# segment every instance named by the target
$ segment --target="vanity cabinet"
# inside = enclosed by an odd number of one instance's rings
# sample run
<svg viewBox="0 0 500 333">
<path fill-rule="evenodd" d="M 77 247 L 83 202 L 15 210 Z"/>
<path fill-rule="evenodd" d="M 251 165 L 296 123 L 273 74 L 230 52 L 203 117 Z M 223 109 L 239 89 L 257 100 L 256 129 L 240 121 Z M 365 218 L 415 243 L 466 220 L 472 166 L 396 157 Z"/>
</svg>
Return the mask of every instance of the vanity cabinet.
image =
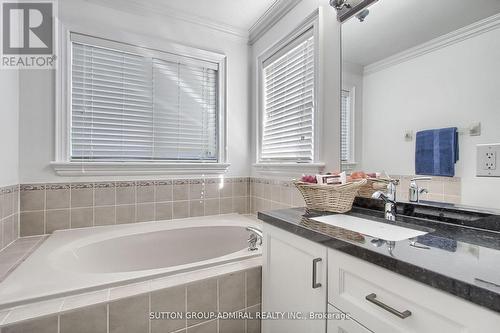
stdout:
<svg viewBox="0 0 500 333">
<path fill-rule="evenodd" d="M 342 312 L 348 314 L 352 320 L 294 320 L 286 319 L 262 321 L 262 332 L 267 333 L 285 332 L 290 333 L 366 333 L 370 332 L 381 333 L 435 333 L 451 332 L 470 333 L 498 331 L 500 327 L 500 315 L 495 312 L 360 259 L 326 247 L 266 223 L 263 228 L 264 237 L 263 258 L 263 299 L 262 308 L 263 312 L 287 313 L 293 315 L 297 313 L 309 313 Z"/>
<path fill-rule="evenodd" d="M 494 312 L 425 285 L 370 263 L 334 250 L 329 250 L 328 255 L 329 297 L 329 303 L 349 315 L 364 326 L 375 332 L 389 333 L 394 332 L 423 332 L 427 333 L 436 332 L 458 332 L 462 333 L 491 332 L 494 327 L 496 331 L 500 326 L 500 315 Z"/>
<path fill-rule="evenodd" d="M 370 333 L 372 332 L 354 320 L 350 319 L 351 320 L 328 320 L 327 327 L 327 332 L 330 333 Z M 331 305 L 328 305 L 328 313 L 335 313 L 342 312 Z"/>
<path fill-rule="evenodd" d="M 289 314 L 317 312 L 324 313 L 327 308 L 327 281 L 326 277 L 327 253 L 326 247 L 267 224 L 263 228 L 264 239 L 263 246 L 263 279 L 262 284 L 263 292 L 262 311 L 267 312 L 285 312 Z M 276 333 L 280 332 L 295 333 L 326 333 L 326 320 L 283 320 L 262 320 L 262 329 L 263 333 Z"/>
</svg>

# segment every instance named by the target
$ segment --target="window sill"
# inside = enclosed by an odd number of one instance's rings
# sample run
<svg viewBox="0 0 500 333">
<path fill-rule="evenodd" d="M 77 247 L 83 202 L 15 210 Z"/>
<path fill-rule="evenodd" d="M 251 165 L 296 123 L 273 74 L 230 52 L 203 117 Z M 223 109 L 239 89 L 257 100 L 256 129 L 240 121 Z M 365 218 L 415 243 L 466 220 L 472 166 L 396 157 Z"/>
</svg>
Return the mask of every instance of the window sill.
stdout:
<svg viewBox="0 0 500 333">
<path fill-rule="evenodd" d="M 103 175 L 107 176 L 124 175 L 184 175 L 201 174 L 205 175 L 218 174 L 224 174 L 227 170 L 230 164 L 220 163 L 175 163 L 153 162 L 51 162 L 51 165 L 57 175 L 62 176 L 99 176 Z"/>
<path fill-rule="evenodd" d="M 341 164 L 343 168 L 343 170 L 348 171 L 353 171 L 355 167 L 356 169 L 357 163 L 358 162 L 352 161 L 342 161 Z"/>
<path fill-rule="evenodd" d="M 325 163 L 320 162 L 318 163 L 256 163 L 252 166 L 256 168 L 261 172 L 280 173 L 288 173 L 295 172 L 293 173 L 299 172 L 304 173 L 317 174 L 323 171 L 325 167 Z"/>
</svg>

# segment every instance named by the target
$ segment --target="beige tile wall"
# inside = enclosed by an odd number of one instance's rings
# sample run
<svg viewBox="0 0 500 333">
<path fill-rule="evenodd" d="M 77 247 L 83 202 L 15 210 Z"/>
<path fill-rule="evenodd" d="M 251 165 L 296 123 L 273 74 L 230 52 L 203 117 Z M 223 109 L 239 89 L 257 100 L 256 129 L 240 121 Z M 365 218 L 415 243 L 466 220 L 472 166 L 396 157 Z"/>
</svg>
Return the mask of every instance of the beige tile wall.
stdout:
<svg viewBox="0 0 500 333">
<path fill-rule="evenodd" d="M 302 207 L 306 205 L 299 191 L 294 186 L 291 181 L 265 178 L 250 178 L 250 212 L 255 214 L 259 211 L 288 208 L 293 207 Z"/>
<path fill-rule="evenodd" d="M 159 181 L 142 181 L 48 184 L 21 184 L 20 189 L 20 236 L 29 236 L 50 233 L 56 230 L 115 224 L 140 222 L 232 213 L 249 213 L 249 178 L 212 179 L 183 179 Z"/>
<path fill-rule="evenodd" d="M 160 181 L 136 181 L 56 184 L 24 184 L 20 186 L 19 198 L 20 202 L 19 227 L 21 236 L 27 236 L 45 234 L 61 229 L 161 220 L 231 213 L 255 213 L 259 211 L 304 206 L 304 202 L 300 194 L 289 180 L 283 180 L 267 178 L 249 178 L 206 179 L 183 179 Z M 421 182 L 420 186 L 427 188 L 430 193 L 422 195 L 421 199 L 441 202 L 460 203 L 461 178 L 433 177 L 433 181 Z M 398 199 L 407 200 L 410 180 L 413 176 L 393 175 L 401 181 L 398 190 Z M 6 230 L 8 235 L 7 242 L 11 239 L 12 220 L 17 230 L 17 212 L 6 216 L 2 215 L 2 234 Z M 18 195 L 7 195 L 2 202 L 9 201 L 8 207 Z"/>
<path fill-rule="evenodd" d="M 19 225 L 18 221 L 19 217 L 19 185 L 14 185 L 0 188 L 0 250 L 2 250 L 17 239 L 19 235 Z"/>
<path fill-rule="evenodd" d="M 422 181 L 418 182 L 419 186 L 427 189 L 429 193 L 420 195 L 420 200 L 425 200 L 450 203 L 457 204 L 461 204 L 461 178 L 455 177 L 452 178 L 448 177 L 435 177 L 433 176 L 431 181 Z M 393 175 L 392 177 L 396 179 L 400 179 L 400 184 L 397 190 L 399 200 L 400 199 L 406 201 L 408 200 L 409 187 L 411 179 L 420 176 L 408 175 Z"/>
<path fill-rule="evenodd" d="M 299 192 L 293 185 L 291 181 L 265 178 L 250 178 L 250 212 L 253 213 L 260 211 L 293 207 L 301 207 L 305 206 L 304 200 Z M 455 203 L 461 203 L 461 179 L 456 177 L 455 178 L 441 177 L 432 177 L 432 181 L 425 181 L 419 182 L 419 186 L 423 187 L 428 189 L 429 193 L 421 195 L 421 199 L 440 202 Z M 400 179 L 400 183 L 397 189 L 397 197 L 401 200 L 408 200 L 408 196 L 410 181 L 414 176 L 409 176 L 393 175 L 392 177 L 396 179 Z"/>
<path fill-rule="evenodd" d="M 239 312 L 254 313 L 260 311 L 261 297 L 261 268 L 258 267 L 188 284 L 165 289 L 82 308 L 1 328 L 0 333 L 142 333 L 169 333 L 173 332 L 194 333 L 260 333 L 260 320 L 215 320 L 210 318 L 199 320 L 186 319 L 176 320 L 162 318 L 161 312 Z M 152 311 L 155 319 L 149 319 Z"/>
</svg>

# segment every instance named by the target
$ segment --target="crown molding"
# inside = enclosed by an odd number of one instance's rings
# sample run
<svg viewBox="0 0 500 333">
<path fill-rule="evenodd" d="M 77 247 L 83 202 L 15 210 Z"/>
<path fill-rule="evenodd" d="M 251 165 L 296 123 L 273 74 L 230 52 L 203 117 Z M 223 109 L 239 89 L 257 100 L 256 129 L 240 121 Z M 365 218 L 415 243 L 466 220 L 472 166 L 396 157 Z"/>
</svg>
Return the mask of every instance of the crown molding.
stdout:
<svg viewBox="0 0 500 333">
<path fill-rule="evenodd" d="M 283 17 L 298 4 L 301 0 L 275 0 L 271 6 L 256 22 L 249 30 L 249 39 L 248 43 L 251 45 L 269 30 Z"/>
<path fill-rule="evenodd" d="M 364 67 L 364 73 L 365 75 L 374 73 L 395 65 L 405 62 L 426 54 L 446 47 L 463 41 L 498 28 L 500 27 L 500 14 L 496 14 L 483 20 L 479 21 L 427 42 L 394 55 L 387 58 Z"/>
<path fill-rule="evenodd" d="M 135 0 L 119 0 L 119 7 L 116 0 L 85 0 L 86 1 L 98 5 L 135 14 L 141 13 L 144 14 L 154 14 L 158 16 L 167 17 L 183 21 L 228 34 L 243 40 L 248 40 L 249 34 L 246 30 L 229 25 L 212 21 L 208 19 L 171 8 L 167 6 L 154 5 L 143 1 Z"/>
</svg>

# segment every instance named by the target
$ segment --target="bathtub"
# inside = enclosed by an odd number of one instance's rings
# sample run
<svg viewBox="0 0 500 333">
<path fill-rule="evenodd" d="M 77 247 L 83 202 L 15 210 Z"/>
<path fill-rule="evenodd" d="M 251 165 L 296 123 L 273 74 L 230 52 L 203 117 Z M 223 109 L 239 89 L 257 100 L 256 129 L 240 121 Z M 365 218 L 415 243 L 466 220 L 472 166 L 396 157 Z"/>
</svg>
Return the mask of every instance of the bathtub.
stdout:
<svg viewBox="0 0 500 333">
<path fill-rule="evenodd" d="M 0 284 L 0 309 L 65 296 L 129 284 L 161 277 L 189 272 L 261 256 L 261 250 L 249 251 L 247 241 L 249 233 L 245 228 L 249 226 L 259 227 L 259 223 L 255 218 L 234 214 L 131 224 L 56 231 Z"/>
</svg>

